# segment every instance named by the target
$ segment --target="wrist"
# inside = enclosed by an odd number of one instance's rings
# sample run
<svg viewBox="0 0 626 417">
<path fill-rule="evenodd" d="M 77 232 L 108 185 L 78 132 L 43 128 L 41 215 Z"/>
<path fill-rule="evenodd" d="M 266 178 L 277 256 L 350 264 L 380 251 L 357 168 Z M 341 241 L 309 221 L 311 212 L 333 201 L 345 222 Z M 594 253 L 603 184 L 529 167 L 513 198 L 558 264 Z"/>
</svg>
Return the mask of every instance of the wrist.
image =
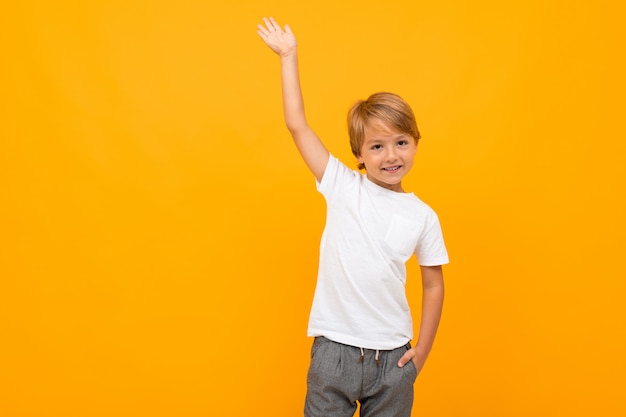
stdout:
<svg viewBox="0 0 626 417">
<path fill-rule="evenodd" d="M 431 349 L 428 347 L 423 345 L 418 342 L 412 349 L 414 350 L 416 354 L 428 355 Z"/>
<path fill-rule="evenodd" d="M 281 60 L 284 61 L 294 59 L 297 57 L 297 51 L 294 47 L 293 50 L 288 51 L 280 53 L 279 55 Z"/>
</svg>

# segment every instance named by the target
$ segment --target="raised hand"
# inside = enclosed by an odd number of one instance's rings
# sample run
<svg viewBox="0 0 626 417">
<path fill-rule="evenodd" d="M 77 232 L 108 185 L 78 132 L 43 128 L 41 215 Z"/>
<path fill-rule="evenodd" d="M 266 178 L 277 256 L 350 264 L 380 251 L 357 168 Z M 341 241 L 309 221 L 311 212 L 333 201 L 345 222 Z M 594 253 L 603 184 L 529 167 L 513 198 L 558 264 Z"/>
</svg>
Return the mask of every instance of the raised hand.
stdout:
<svg viewBox="0 0 626 417">
<path fill-rule="evenodd" d="M 257 33 L 270 48 L 281 57 L 285 57 L 290 55 L 296 51 L 297 45 L 295 37 L 290 28 L 289 25 L 285 25 L 283 30 L 273 17 L 268 18 L 263 18 L 265 25 L 259 24 Z"/>
<path fill-rule="evenodd" d="M 304 103 L 300 85 L 296 39 L 289 26 L 285 24 L 284 31 L 273 18 L 263 18 L 265 25 L 258 24 L 258 34 L 273 51 L 280 56 L 283 105 L 285 123 L 303 159 L 318 181 L 322 178 L 329 159 L 329 152 L 308 124 L 304 110 Z"/>
</svg>

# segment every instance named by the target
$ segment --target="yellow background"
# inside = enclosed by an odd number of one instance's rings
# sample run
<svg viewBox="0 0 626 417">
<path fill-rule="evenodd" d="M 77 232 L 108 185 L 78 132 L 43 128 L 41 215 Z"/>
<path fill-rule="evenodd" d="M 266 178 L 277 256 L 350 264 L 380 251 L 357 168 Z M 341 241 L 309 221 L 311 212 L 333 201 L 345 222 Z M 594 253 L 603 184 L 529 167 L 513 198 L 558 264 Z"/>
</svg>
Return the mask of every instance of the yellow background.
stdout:
<svg viewBox="0 0 626 417">
<path fill-rule="evenodd" d="M 346 111 L 354 101 L 380 89 L 397 92 L 413 105 L 423 135 L 414 169 L 405 184 L 439 212 L 452 263 L 445 268 L 447 294 L 444 317 L 435 348 L 416 384 L 415 416 L 626 416 L 626 294 L 624 257 L 626 153 L 624 121 L 624 13 L 616 1 L 327 1 L 101 1 L 14 1 L 1 7 L 0 240 L 0 416 L 301 416 L 310 343 L 305 331 L 315 280 L 319 238 L 324 222 L 324 203 L 284 129 L 280 105 L 279 62 L 256 35 L 256 25 L 265 14 L 291 24 L 299 40 L 303 85 L 309 121 L 337 157 L 352 165 L 345 125 Z M 410 262 L 409 297 L 416 311 L 420 300 L 418 267 Z"/>
</svg>

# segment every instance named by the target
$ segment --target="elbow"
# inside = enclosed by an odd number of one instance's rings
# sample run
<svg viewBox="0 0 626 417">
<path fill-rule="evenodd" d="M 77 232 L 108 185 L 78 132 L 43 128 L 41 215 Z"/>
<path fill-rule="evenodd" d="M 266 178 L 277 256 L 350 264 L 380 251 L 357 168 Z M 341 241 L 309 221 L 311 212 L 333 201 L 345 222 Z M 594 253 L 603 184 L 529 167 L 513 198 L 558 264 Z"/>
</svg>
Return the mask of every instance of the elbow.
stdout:
<svg viewBox="0 0 626 417">
<path fill-rule="evenodd" d="M 306 122 L 288 122 L 290 121 L 286 122 L 286 126 L 292 137 L 296 138 L 303 135 L 306 131 L 311 130 Z"/>
</svg>

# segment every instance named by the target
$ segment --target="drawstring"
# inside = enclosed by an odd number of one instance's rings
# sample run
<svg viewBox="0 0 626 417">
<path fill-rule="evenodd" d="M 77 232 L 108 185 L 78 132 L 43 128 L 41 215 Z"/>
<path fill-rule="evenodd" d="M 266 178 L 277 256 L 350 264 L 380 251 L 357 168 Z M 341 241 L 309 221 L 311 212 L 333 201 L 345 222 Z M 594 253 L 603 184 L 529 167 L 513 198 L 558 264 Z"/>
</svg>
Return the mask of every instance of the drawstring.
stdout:
<svg viewBox="0 0 626 417">
<path fill-rule="evenodd" d="M 381 360 L 380 362 L 379 355 L 380 351 L 377 349 L 376 348 L 375 360 L 377 364 L 377 366 L 380 366 Z M 360 350 L 360 355 L 359 362 L 362 363 L 364 359 L 364 348 L 361 347 Z"/>
</svg>

